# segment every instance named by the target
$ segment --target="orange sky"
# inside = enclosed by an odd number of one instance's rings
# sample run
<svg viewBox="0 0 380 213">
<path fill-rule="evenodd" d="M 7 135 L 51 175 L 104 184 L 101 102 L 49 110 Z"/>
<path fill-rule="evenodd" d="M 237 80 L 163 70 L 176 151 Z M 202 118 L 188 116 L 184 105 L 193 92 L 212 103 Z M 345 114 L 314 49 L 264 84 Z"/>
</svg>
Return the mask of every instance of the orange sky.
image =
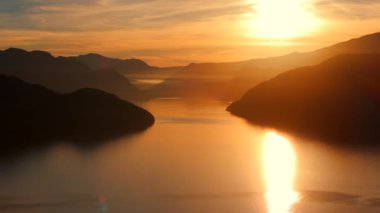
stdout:
<svg viewBox="0 0 380 213">
<path fill-rule="evenodd" d="M 153 65 L 163 66 L 176 65 L 185 65 L 192 62 L 211 62 L 245 60 L 253 58 L 279 55 L 297 51 L 304 51 L 311 50 L 362 35 L 379 31 L 380 15 L 380 1 L 376 0 L 313 0 L 265 0 L 273 5 L 273 12 L 270 4 L 264 12 L 260 5 L 264 0 L 189 0 L 185 1 L 165 0 L 62 0 L 53 1 L 32 0 L 0 0 L 0 48 L 4 49 L 10 46 L 24 48 L 29 50 L 40 49 L 49 51 L 56 55 L 74 55 L 95 52 L 108 56 L 124 58 L 134 57 L 142 59 Z M 257 36 L 260 30 L 259 21 L 263 14 L 269 15 L 270 21 L 261 23 L 261 28 L 279 35 L 293 32 L 298 21 L 304 19 L 297 17 L 289 18 L 289 14 L 295 15 L 294 10 L 286 10 L 295 2 L 303 7 L 307 13 L 317 20 L 318 24 L 304 31 L 298 32 L 290 38 L 268 38 Z M 285 25 L 284 29 L 278 29 Z"/>
</svg>

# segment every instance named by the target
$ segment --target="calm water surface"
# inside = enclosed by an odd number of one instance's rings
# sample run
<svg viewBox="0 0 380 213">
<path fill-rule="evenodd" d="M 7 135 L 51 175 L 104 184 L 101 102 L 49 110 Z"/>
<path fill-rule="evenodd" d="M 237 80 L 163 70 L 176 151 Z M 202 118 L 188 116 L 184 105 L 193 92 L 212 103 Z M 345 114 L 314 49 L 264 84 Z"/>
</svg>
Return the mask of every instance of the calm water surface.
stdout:
<svg viewBox="0 0 380 213">
<path fill-rule="evenodd" d="M 332 148 L 282 133 L 249 125 L 243 120 L 232 116 L 224 110 L 228 103 L 201 101 L 189 101 L 173 99 L 161 99 L 142 104 L 155 114 L 157 119 L 155 126 L 141 134 L 118 139 L 93 148 L 81 149 L 64 142 L 60 142 L 53 146 L 1 163 L 0 170 L 0 212 L 64 213 L 71 212 L 92 213 L 96 212 L 177 213 L 239 213 L 268 212 L 272 213 L 295 212 L 380 212 L 380 153 L 349 152 Z"/>
</svg>

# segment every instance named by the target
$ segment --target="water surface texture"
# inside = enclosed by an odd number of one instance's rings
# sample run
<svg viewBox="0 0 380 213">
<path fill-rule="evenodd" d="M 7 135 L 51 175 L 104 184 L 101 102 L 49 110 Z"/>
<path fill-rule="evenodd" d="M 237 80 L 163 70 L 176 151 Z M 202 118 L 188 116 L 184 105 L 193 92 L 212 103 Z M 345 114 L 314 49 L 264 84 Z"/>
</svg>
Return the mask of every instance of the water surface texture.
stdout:
<svg viewBox="0 0 380 213">
<path fill-rule="evenodd" d="M 0 212 L 61 213 L 71 212 L 78 213 L 110 212 L 115 213 L 133 212 L 140 213 L 237 213 L 268 212 L 272 213 L 295 212 L 315 213 L 324 212 L 380 212 L 380 206 L 380 157 L 379 153 L 341 150 L 276 131 L 253 126 L 241 119 L 231 115 L 224 110 L 229 103 L 201 101 L 191 101 L 174 99 L 158 99 L 142 105 L 155 114 L 157 121 L 153 127 L 140 134 L 111 141 L 95 147 L 79 148 L 62 141 L 53 146 L 2 162 L 0 169 Z"/>
</svg>

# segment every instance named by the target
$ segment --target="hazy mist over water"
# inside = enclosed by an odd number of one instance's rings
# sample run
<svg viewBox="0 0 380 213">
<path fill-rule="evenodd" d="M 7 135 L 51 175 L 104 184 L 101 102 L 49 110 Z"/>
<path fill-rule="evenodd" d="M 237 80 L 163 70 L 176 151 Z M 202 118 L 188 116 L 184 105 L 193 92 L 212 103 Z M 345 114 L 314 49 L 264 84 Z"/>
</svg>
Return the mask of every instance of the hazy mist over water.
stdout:
<svg viewBox="0 0 380 213">
<path fill-rule="evenodd" d="M 0 212 L 30 212 L 34 213 L 67 212 L 103 212 L 174 213 L 179 212 L 188 213 L 267 212 L 267 203 L 264 195 L 266 191 L 265 180 L 263 172 L 263 142 L 268 130 L 253 126 L 225 111 L 227 103 L 199 100 L 157 99 L 143 104 L 144 107 L 156 115 L 157 121 L 153 127 L 140 134 L 118 139 L 100 146 L 84 149 L 77 148 L 62 142 L 50 147 L 1 163 L 0 174 Z M 294 184 L 293 189 L 299 193 L 299 200 L 291 207 L 294 212 L 380 212 L 380 190 L 379 175 L 380 157 L 374 153 L 349 152 L 328 147 L 299 138 L 277 133 L 289 141 L 296 157 Z M 280 174 L 276 177 L 280 180 L 285 177 Z"/>
</svg>

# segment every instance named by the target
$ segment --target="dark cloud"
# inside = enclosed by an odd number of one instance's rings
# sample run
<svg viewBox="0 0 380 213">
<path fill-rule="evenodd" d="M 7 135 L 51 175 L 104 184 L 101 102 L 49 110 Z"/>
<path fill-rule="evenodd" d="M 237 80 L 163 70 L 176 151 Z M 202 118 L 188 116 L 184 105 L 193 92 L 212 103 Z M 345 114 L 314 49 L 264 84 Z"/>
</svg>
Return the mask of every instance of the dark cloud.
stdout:
<svg viewBox="0 0 380 213">
<path fill-rule="evenodd" d="M 99 3 L 99 0 L 60 0 L 54 1 L 34 0 L 1 0 L 0 3 L 0 12 L 15 13 L 23 13 L 27 12 L 31 9 L 38 7 L 45 6 L 57 6 L 78 5 L 95 5 Z"/>
<path fill-rule="evenodd" d="M 28 9 L 34 7 L 38 5 L 38 4 L 33 1 L 27 0 L 4 0 L 0 1 L 0 13 L 13 13 L 17 14 L 26 12 Z"/>
<path fill-rule="evenodd" d="M 101 0 L 59 0 L 55 1 L 35 0 L 0 0 L 0 27 L 4 29 L 31 30 L 56 31 L 75 31 L 98 30 L 110 30 L 116 28 L 120 28 L 120 26 L 116 27 L 112 22 L 114 19 L 116 24 L 123 20 L 122 26 L 128 24 L 130 18 L 137 15 L 138 11 L 129 11 L 126 9 L 122 11 L 118 10 L 114 11 L 117 8 L 118 4 L 126 5 L 139 4 L 146 2 L 152 2 L 152 0 L 144 0 L 140 1 L 134 0 L 116 0 L 108 2 L 108 5 L 101 5 L 105 2 Z M 110 9 L 101 10 L 102 7 L 106 7 Z M 121 12 L 125 15 L 120 16 Z"/>
</svg>

